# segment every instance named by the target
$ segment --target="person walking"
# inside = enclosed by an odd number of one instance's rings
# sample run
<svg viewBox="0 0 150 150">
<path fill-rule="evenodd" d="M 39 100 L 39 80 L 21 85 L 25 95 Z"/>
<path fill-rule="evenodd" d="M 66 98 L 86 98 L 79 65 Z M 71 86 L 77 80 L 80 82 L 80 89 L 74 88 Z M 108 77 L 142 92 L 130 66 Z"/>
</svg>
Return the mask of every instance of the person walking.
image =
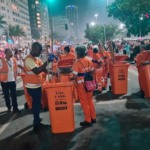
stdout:
<svg viewBox="0 0 150 150">
<path fill-rule="evenodd" d="M 9 49 L 5 49 L 5 58 L 1 58 L 0 61 L 0 80 L 2 89 L 4 96 L 5 102 L 9 113 L 11 110 L 12 105 L 13 107 L 13 113 L 20 113 L 20 110 L 18 108 L 17 98 L 16 91 L 16 86 L 17 70 L 17 63 L 16 59 L 13 56 L 12 51 Z M 11 100 L 10 98 L 11 95 Z"/>
<path fill-rule="evenodd" d="M 84 76 L 87 71 L 92 73 L 93 74 L 94 69 L 92 61 L 87 57 L 86 56 L 86 47 L 84 46 L 77 46 L 75 49 L 75 50 L 77 54 L 77 61 L 74 63 L 73 68 L 73 76 L 72 80 L 76 80 L 77 84 L 77 93 L 81 104 L 82 110 L 83 108 L 84 116 L 85 120 L 82 122 L 80 122 L 80 126 L 87 127 L 93 126 L 92 125 L 92 123 L 96 123 L 96 114 L 93 100 L 92 99 L 93 92 L 88 92 L 85 90 L 84 83 Z"/>
<path fill-rule="evenodd" d="M 32 44 L 32 49 L 30 53 L 25 59 L 24 64 L 25 64 L 24 68 L 25 74 L 25 86 L 29 95 L 32 97 L 32 109 L 34 121 L 33 122 L 33 129 L 35 132 L 39 132 L 43 127 L 47 127 L 47 126 L 40 123 L 41 122 L 40 115 L 41 106 L 42 92 L 42 72 L 48 73 L 46 68 L 49 62 L 52 62 L 54 58 L 54 55 L 52 54 L 51 53 L 47 61 L 43 64 L 42 65 L 42 61 L 38 58 L 40 55 L 42 51 L 42 46 L 40 43 L 36 42 Z"/>
</svg>

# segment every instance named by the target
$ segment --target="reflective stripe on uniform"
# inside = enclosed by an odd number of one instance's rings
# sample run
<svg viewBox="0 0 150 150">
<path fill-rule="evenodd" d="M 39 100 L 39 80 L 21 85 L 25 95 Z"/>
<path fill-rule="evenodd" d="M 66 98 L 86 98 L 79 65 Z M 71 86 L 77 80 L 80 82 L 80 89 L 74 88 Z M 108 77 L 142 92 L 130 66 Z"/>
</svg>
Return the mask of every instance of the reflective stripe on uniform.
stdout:
<svg viewBox="0 0 150 150">
<path fill-rule="evenodd" d="M 29 72 L 26 72 L 26 74 L 35 74 L 31 71 L 27 71 Z"/>
<path fill-rule="evenodd" d="M 76 75 L 78 75 L 78 72 L 74 71 L 72 73 Z"/>
<path fill-rule="evenodd" d="M 80 79 L 82 80 L 78 80 L 77 83 L 80 84 L 80 83 L 84 83 L 84 79 Z"/>
<path fill-rule="evenodd" d="M 104 70 L 101 68 L 97 68 L 99 69 L 96 68 L 97 72 L 98 71 Z"/>
<path fill-rule="evenodd" d="M 41 86 L 41 84 L 31 84 L 27 83 L 24 85 L 32 87 L 38 86 Z"/>
</svg>

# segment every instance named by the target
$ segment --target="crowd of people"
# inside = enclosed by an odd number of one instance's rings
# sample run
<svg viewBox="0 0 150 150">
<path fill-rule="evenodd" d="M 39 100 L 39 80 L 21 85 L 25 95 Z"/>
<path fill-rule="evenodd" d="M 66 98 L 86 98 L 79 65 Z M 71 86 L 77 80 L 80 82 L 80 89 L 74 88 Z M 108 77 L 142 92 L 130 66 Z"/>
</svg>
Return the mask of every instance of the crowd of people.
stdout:
<svg viewBox="0 0 150 150">
<path fill-rule="evenodd" d="M 92 75 L 96 83 L 96 91 L 102 92 L 102 90 L 106 90 L 108 82 L 107 81 L 110 69 L 110 63 L 118 51 L 116 49 L 117 44 L 109 41 L 106 47 L 99 43 L 97 45 L 93 45 L 87 44 L 88 45 L 64 46 L 60 47 L 54 54 L 50 52 L 44 64 L 40 58 L 42 51 L 42 46 L 40 43 L 36 42 L 32 44 L 31 51 L 27 46 L 23 49 L 15 50 L 5 49 L 5 56 L 2 58 L 0 58 L 0 80 L 7 108 L 10 113 L 12 106 L 13 108 L 13 113 L 20 113 L 20 110 L 18 108 L 16 92 L 16 81 L 17 75 L 24 73 L 25 75 L 24 86 L 27 91 L 27 93 L 31 96 L 32 100 L 32 109 L 34 121 L 33 122 L 33 128 L 36 133 L 44 126 L 41 122 L 40 114 L 42 94 L 43 74 L 47 74 L 50 73 L 57 76 L 57 68 L 54 73 L 53 66 L 47 69 L 48 64 L 52 62 L 57 63 L 62 60 L 70 60 L 70 59 L 74 60 L 74 63 L 72 67 L 71 77 L 69 74 L 70 81 L 75 80 L 76 85 L 75 85 L 79 101 L 80 101 L 84 114 L 84 121 L 80 122 L 80 125 L 84 127 L 90 127 L 94 123 L 96 123 L 96 113 L 94 105 L 92 98 L 94 91 L 87 92 L 84 85 L 84 77 L 87 72 Z M 126 55 L 131 55 L 130 51 L 131 49 L 128 43 L 124 43 L 124 47 L 118 50 L 123 52 Z"/>
</svg>

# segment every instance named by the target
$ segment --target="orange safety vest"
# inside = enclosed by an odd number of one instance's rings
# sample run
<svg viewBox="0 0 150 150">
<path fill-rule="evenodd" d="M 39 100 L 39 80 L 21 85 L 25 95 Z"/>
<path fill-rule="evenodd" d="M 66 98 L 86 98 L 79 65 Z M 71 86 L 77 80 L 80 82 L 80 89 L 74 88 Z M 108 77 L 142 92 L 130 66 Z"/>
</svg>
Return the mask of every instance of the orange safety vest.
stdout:
<svg viewBox="0 0 150 150">
<path fill-rule="evenodd" d="M 139 67 L 143 64 L 141 63 L 145 61 L 150 61 L 150 51 L 144 51 L 140 53 L 136 56 L 135 61 L 136 59 L 136 66 Z"/>
<path fill-rule="evenodd" d="M 8 81 L 8 66 L 7 62 L 5 58 L 1 58 L 3 66 L 1 70 L 0 68 L 0 81 L 2 82 L 6 81 L 4 82 Z M 14 77 L 16 80 L 17 74 L 17 63 L 15 58 L 12 58 L 13 62 L 13 67 Z"/>
<path fill-rule="evenodd" d="M 74 53 L 69 52 L 68 54 L 61 55 L 61 60 L 72 59 L 76 59 L 76 57 Z"/>
<path fill-rule="evenodd" d="M 103 62 L 103 60 L 100 54 L 98 53 L 93 53 L 93 59 L 94 61 Z M 93 63 L 94 68 L 97 68 L 98 66 L 98 64 L 94 62 Z"/>
<path fill-rule="evenodd" d="M 77 84 L 81 84 L 82 83 L 83 85 L 84 81 L 84 75 L 80 75 L 86 73 L 86 72 L 90 72 L 94 70 L 94 67 L 92 61 L 87 57 L 83 57 L 85 58 L 81 58 L 76 61 L 73 66 L 73 74 L 76 74 L 77 76 L 77 80 L 76 78 Z"/>
<path fill-rule="evenodd" d="M 24 80 L 25 84 L 31 84 L 38 85 L 42 85 L 43 81 L 42 73 L 38 74 L 35 74 L 25 66 L 24 67 L 25 72 L 25 76 Z M 25 58 L 25 62 L 27 58 L 29 58 L 33 59 L 35 63 L 36 63 L 38 67 L 42 65 L 42 62 L 38 59 L 34 57 L 33 57 L 30 55 L 29 55 Z"/>
</svg>

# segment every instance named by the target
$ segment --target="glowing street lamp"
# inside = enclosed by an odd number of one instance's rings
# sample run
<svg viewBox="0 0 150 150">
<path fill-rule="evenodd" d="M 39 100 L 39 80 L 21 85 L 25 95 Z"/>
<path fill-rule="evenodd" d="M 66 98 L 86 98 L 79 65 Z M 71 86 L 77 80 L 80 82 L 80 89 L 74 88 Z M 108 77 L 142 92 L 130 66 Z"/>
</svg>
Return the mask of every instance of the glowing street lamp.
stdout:
<svg viewBox="0 0 150 150">
<path fill-rule="evenodd" d="M 126 24 L 121 23 L 119 26 L 120 29 L 123 29 L 125 25 Z"/>
<path fill-rule="evenodd" d="M 96 23 L 97 25 L 97 20 L 98 14 L 95 14 L 94 16 L 96 19 Z"/>
<path fill-rule="evenodd" d="M 145 18 L 141 17 L 140 16 L 140 20 L 143 20 Z"/>
<path fill-rule="evenodd" d="M 95 22 L 91 22 L 90 24 L 91 26 L 95 26 Z"/>
</svg>

